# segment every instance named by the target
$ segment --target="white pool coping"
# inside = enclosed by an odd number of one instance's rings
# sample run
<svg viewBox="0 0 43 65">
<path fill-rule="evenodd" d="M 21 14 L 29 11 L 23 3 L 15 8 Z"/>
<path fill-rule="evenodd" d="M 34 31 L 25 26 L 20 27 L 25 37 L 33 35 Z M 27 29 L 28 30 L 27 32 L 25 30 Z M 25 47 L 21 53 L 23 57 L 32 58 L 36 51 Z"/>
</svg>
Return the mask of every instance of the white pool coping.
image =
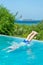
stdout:
<svg viewBox="0 0 43 65">
<path fill-rule="evenodd" d="M 14 38 L 26 39 L 26 38 L 17 37 L 15 36 L 11 36 L 0 34 L 0 36 L 2 36 Z M 43 42 L 42 40 L 37 40 L 33 39 L 32 41 L 34 41 Z"/>
</svg>

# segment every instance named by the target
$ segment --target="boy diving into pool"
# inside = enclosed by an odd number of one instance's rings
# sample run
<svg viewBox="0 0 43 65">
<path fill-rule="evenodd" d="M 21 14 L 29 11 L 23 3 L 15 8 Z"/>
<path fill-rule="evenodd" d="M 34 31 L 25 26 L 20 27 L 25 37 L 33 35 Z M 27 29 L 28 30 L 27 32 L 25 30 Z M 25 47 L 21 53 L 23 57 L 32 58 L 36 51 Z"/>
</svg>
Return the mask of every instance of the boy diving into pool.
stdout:
<svg viewBox="0 0 43 65">
<path fill-rule="evenodd" d="M 25 45 L 30 44 L 30 42 L 33 38 L 34 36 L 38 34 L 36 31 L 32 31 L 27 37 L 24 41 L 19 44 L 14 44 L 2 50 L 7 50 L 7 52 L 10 52 L 15 50 L 20 47 Z"/>
</svg>

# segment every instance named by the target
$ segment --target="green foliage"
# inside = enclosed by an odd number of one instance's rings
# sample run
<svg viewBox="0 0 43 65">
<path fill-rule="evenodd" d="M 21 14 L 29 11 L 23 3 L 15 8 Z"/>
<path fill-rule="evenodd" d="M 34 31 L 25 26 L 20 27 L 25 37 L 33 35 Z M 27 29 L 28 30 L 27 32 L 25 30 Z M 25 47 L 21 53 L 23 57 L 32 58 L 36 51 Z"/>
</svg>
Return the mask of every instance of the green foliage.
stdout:
<svg viewBox="0 0 43 65">
<path fill-rule="evenodd" d="M 10 10 L 8 10 L 4 7 L 0 6 L 0 34 L 9 35 L 17 36 L 22 37 L 27 37 L 28 34 L 32 31 L 33 31 L 33 30 L 38 32 L 38 35 L 33 39 L 43 40 L 43 21 L 40 23 L 36 25 L 30 25 L 32 26 L 24 25 L 16 24 L 14 23 L 15 19 L 15 16 L 19 13 L 17 12 L 14 16 L 13 14 L 8 11 Z"/>
<path fill-rule="evenodd" d="M 15 24 L 15 26 L 14 24 L 15 28 L 14 32 L 15 30 L 14 34 L 15 36 L 26 37 L 27 37 L 28 34 L 32 31 L 33 31 L 33 30 L 38 32 L 38 34 L 35 38 L 34 36 L 34 39 L 43 40 L 43 20 L 42 22 L 36 25 L 30 25 L 32 26 L 25 25 Z"/>
<path fill-rule="evenodd" d="M 0 34 L 13 35 L 14 35 L 14 31 L 13 33 L 14 30 L 14 26 L 15 16 L 10 13 L 9 10 L 8 10 L 4 7 L 0 6 Z"/>
</svg>

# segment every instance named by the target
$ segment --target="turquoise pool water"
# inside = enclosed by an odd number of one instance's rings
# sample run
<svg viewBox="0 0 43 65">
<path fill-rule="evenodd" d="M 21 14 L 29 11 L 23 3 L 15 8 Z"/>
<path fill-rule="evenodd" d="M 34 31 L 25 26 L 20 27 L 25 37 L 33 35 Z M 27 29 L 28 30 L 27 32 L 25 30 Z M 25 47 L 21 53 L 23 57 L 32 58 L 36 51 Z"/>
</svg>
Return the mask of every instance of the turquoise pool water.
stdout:
<svg viewBox="0 0 43 65">
<path fill-rule="evenodd" d="M 30 44 L 32 45 L 28 47 L 29 46 L 24 46 L 17 49 L 16 50 L 9 53 L 6 53 L 6 51 L 3 51 L 3 48 L 5 48 L 13 44 L 14 43 L 20 44 L 20 42 L 21 42 L 25 39 L 23 38 L 11 37 L 5 36 L 1 35 L 3 36 L 0 35 L 0 65 L 10 65 L 8 64 L 13 65 L 43 65 L 43 41 L 32 40 Z"/>
</svg>

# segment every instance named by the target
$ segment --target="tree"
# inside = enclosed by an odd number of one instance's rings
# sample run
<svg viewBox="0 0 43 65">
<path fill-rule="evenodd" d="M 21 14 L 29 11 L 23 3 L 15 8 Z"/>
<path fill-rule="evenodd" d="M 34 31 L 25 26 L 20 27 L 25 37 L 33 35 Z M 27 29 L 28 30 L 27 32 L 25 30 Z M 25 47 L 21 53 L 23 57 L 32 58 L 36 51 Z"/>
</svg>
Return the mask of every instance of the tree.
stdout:
<svg viewBox="0 0 43 65">
<path fill-rule="evenodd" d="M 14 27 L 15 17 L 12 13 L 11 14 L 9 10 L 2 6 L 0 6 L 0 34 L 10 35 L 14 35 Z"/>
</svg>

